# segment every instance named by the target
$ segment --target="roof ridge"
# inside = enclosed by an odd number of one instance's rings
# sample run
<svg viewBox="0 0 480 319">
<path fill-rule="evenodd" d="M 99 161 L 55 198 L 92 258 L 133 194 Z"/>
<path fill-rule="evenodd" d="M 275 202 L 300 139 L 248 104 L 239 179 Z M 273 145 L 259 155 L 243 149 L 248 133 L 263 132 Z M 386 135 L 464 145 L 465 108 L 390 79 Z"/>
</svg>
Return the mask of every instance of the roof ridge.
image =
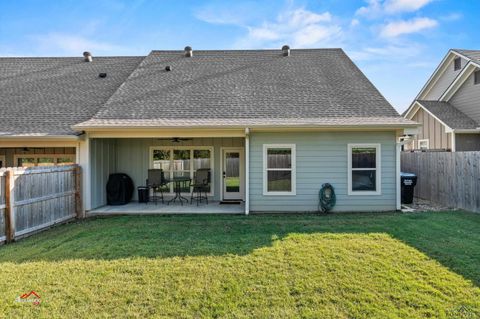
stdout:
<svg viewBox="0 0 480 319">
<path fill-rule="evenodd" d="M 0 59 L 80 59 L 84 60 L 84 57 L 78 56 L 0 56 Z M 131 55 L 133 56 L 94 56 L 94 59 L 101 58 L 99 59 L 106 58 L 143 58 L 147 56 L 141 55 L 136 56 Z"/>
<path fill-rule="evenodd" d="M 276 51 L 281 52 L 281 48 L 268 48 L 264 49 L 194 49 L 194 52 L 278 52 Z M 341 48 L 298 48 L 296 49 L 294 48 L 289 50 L 294 51 L 325 51 L 329 50 L 333 51 L 338 50 L 343 51 L 343 49 Z M 150 51 L 152 52 L 167 52 L 171 53 L 184 52 L 184 50 L 172 50 L 168 49 L 166 50 L 158 49 L 154 49 Z"/>
</svg>

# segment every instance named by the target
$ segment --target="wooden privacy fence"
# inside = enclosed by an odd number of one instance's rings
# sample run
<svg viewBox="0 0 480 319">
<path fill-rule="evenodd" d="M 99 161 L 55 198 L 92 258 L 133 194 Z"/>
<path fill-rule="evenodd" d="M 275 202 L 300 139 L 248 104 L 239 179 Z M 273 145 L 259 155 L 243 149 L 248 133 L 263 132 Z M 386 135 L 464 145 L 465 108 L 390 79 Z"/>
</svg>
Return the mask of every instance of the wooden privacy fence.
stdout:
<svg viewBox="0 0 480 319">
<path fill-rule="evenodd" d="M 76 217 L 83 218 L 83 213 L 81 208 L 80 187 L 81 174 L 79 165 L 67 165 L 65 166 L 21 168 L 9 168 L 0 170 L 0 241 L 9 242 L 55 224 L 67 221 Z"/>
<path fill-rule="evenodd" d="M 418 177 L 414 193 L 415 196 L 424 199 L 446 206 L 480 212 L 480 152 L 416 152 L 414 153 L 402 152 L 401 157 L 401 171 L 415 173 Z"/>
</svg>

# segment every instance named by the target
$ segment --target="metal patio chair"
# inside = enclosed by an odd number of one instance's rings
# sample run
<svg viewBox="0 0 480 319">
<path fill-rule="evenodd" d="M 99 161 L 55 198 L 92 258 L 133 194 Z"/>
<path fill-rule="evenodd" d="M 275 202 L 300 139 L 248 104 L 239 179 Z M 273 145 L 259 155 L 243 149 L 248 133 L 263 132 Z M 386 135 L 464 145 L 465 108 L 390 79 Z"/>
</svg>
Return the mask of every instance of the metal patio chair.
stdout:
<svg viewBox="0 0 480 319">
<path fill-rule="evenodd" d="M 156 205 L 159 198 L 163 204 L 164 203 L 163 190 L 162 188 L 168 185 L 169 181 L 165 178 L 163 169 L 149 169 L 148 172 L 148 177 L 146 181 L 146 184 L 149 189 L 152 189 L 152 196 L 149 196 L 149 200 L 155 202 Z M 160 196 L 156 195 L 160 192 Z"/>
<path fill-rule="evenodd" d="M 197 202 L 197 207 L 201 203 L 204 198 L 208 205 L 208 197 L 207 195 L 210 190 L 210 184 L 211 174 L 210 169 L 206 168 L 198 169 L 194 175 L 193 181 L 190 186 L 192 187 L 191 200 L 192 205 L 194 198 Z"/>
</svg>

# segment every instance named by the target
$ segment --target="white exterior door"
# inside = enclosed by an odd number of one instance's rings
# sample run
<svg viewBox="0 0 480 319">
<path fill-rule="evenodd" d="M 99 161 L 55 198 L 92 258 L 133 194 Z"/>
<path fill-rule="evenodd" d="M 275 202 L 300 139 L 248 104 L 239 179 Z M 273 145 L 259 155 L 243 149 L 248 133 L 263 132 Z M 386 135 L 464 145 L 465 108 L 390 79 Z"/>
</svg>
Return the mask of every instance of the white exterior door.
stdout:
<svg viewBox="0 0 480 319">
<path fill-rule="evenodd" d="M 243 148 L 222 148 L 222 174 L 223 200 L 243 200 L 244 196 L 244 153 Z"/>
</svg>

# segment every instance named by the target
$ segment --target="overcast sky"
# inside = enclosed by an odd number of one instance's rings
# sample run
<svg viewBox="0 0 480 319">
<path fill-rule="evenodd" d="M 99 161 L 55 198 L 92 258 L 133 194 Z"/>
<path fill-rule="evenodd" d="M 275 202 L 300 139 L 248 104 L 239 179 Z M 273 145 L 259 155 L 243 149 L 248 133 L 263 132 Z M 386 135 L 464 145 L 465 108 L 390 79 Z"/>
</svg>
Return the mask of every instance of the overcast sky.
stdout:
<svg viewBox="0 0 480 319">
<path fill-rule="evenodd" d="M 195 49 L 237 49 L 278 48 L 287 43 L 293 48 L 310 48 L 339 47 L 344 49 L 347 53 L 400 113 L 408 106 L 440 61 L 450 48 L 480 49 L 478 34 L 480 27 L 480 0 L 455 1 L 451 0 L 360 0 L 264 1 L 180 1 L 100 0 L 50 1 L 46 0 L 16 1 L 0 0 L 0 56 L 80 56 L 86 49 L 96 55 L 146 55 L 153 49 L 180 49 L 189 44 Z"/>
</svg>

